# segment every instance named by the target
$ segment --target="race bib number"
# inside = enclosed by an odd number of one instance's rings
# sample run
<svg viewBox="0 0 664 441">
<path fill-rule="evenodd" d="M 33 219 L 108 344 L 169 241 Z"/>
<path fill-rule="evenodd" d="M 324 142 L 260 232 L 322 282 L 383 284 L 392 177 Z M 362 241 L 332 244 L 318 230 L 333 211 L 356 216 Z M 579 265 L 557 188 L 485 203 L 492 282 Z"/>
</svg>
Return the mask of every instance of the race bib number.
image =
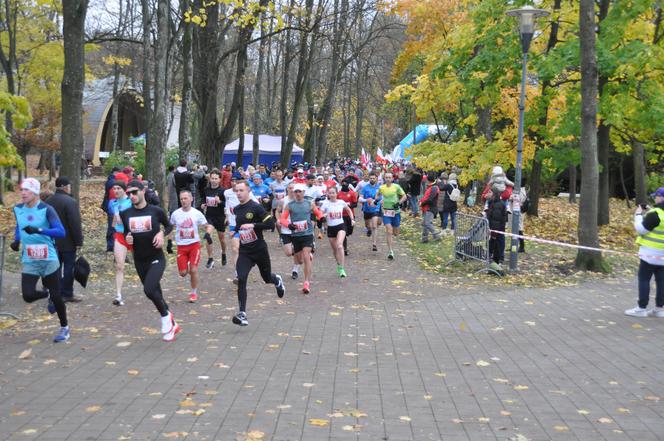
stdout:
<svg viewBox="0 0 664 441">
<path fill-rule="evenodd" d="M 230 207 L 229 210 L 230 214 L 233 215 L 234 215 L 234 207 Z"/>
<path fill-rule="evenodd" d="M 194 239 L 195 237 L 195 230 L 192 228 L 181 228 L 179 231 L 179 238 L 182 239 Z"/>
<path fill-rule="evenodd" d="M 141 216 L 137 217 L 131 217 L 129 220 L 129 228 L 131 233 L 140 233 L 147 232 L 152 230 L 152 220 L 151 216 Z"/>
<path fill-rule="evenodd" d="M 328 213 L 328 219 L 333 220 L 342 219 L 343 213 L 343 211 L 331 211 L 329 212 Z"/>
<path fill-rule="evenodd" d="M 284 199 L 285 195 L 285 193 L 281 192 L 277 193 L 275 193 L 275 197 L 277 200 L 281 200 Z"/>
<path fill-rule="evenodd" d="M 395 217 L 395 210 L 384 210 L 384 216 L 387 217 Z"/>
<path fill-rule="evenodd" d="M 248 244 L 253 242 L 257 240 L 258 238 L 254 230 L 255 229 L 246 229 L 244 230 L 240 230 L 239 232 L 240 240 L 241 244 Z"/>
<path fill-rule="evenodd" d="M 216 207 L 217 205 L 217 201 L 216 197 L 206 197 L 206 206 L 209 207 Z"/>
<path fill-rule="evenodd" d="M 48 250 L 48 245 L 44 244 L 34 244 L 32 245 L 26 245 L 26 251 L 27 257 L 32 260 L 44 260 L 48 259 L 49 255 Z"/>
<path fill-rule="evenodd" d="M 293 222 L 296 228 L 295 232 L 302 232 L 307 230 L 308 228 L 308 221 L 306 220 L 302 221 Z"/>
</svg>

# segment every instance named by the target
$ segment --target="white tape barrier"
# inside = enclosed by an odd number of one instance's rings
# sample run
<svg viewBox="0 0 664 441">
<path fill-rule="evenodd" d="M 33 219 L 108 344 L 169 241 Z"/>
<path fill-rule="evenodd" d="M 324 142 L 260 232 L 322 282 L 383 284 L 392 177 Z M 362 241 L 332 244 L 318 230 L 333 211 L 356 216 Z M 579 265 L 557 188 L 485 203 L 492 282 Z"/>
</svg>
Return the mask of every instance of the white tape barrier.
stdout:
<svg viewBox="0 0 664 441">
<path fill-rule="evenodd" d="M 539 238 L 534 236 L 528 236 L 510 233 L 508 232 L 493 230 L 489 230 L 493 233 L 500 234 L 506 236 L 514 237 L 530 241 L 548 244 L 570 248 L 579 249 L 598 252 L 618 254 L 634 257 L 644 257 L 654 259 L 664 259 L 664 256 L 650 255 L 636 253 L 632 253 L 618 250 L 606 249 L 584 246 L 562 242 Z"/>
</svg>

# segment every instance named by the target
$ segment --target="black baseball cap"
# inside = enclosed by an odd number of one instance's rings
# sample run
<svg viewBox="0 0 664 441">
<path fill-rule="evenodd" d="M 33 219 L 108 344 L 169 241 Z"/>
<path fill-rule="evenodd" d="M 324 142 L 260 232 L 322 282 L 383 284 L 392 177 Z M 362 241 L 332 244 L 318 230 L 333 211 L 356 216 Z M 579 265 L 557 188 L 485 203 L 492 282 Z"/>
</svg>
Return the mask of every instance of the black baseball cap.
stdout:
<svg viewBox="0 0 664 441">
<path fill-rule="evenodd" d="M 64 176 L 60 176 L 62 177 L 58 177 L 55 182 L 55 187 L 58 188 L 64 187 L 68 185 L 71 185 L 71 183 L 70 179 Z"/>
</svg>

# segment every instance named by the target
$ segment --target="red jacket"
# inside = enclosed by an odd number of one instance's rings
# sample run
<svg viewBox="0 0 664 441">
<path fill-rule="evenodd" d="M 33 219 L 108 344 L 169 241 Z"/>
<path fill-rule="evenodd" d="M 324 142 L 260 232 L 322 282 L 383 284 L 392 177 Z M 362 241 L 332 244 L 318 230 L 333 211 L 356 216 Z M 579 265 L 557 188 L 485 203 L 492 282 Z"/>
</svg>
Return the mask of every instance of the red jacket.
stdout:
<svg viewBox="0 0 664 441">
<path fill-rule="evenodd" d="M 232 173 L 228 170 L 224 169 L 221 172 L 221 177 L 220 175 L 221 183 L 221 187 L 225 189 L 229 189 L 232 185 L 231 181 L 232 177 Z"/>
<path fill-rule="evenodd" d="M 423 212 L 433 211 L 436 212 L 437 210 L 439 194 L 439 189 L 437 185 L 433 184 L 432 185 L 428 185 L 419 203 L 421 207 Z"/>
</svg>

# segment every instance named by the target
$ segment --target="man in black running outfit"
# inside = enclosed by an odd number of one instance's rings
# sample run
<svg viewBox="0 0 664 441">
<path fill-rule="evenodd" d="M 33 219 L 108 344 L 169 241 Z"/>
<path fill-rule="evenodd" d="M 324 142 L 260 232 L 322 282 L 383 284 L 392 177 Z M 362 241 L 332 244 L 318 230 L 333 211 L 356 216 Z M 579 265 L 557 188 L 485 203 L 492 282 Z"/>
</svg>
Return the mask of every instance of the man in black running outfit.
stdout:
<svg viewBox="0 0 664 441">
<path fill-rule="evenodd" d="M 133 180 L 128 183 L 126 192 L 133 206 L 121 212 L 120 216 L 124 226 L 124 233 L 128 244 L 133 245 L 133 249 L 135 268 L 144 287 L 144 293 L 154 304 L 161 316 L 161 324 L 162 340 L 171 342 L 175 340 L 175 335 L 181 331 L 163 297 L 160 281 L 166 266 L 166 260 L 162 248 L 164 241 L 164 236 L 169 234 L 173 228 L 166 213 L 158 206 L 147 204 L 145 197 L 145 188 L 143 183 L 137 180 Z M 164 226 L 164 231 L 161 231 L 160 225 Z"/>
<path fill-rule="evenodd" d="M 265 210 L 262 205 L 252 200 L 249 185 L 244 181 L 238 181 L 235 190 L 240 204 L 233 209 L 236 217 L 236 223 L 234 236 L 240 239 L 240 244 L 236 268 L 238 280 L 238 290 L 239 312 L 232 319 L 233 323 L 242 326 L 247 326 L 248 322 L 246 314 L 247 292 L 247 284 L 248 274 L 254 265 L 258 266 L 261 276 L 265 283 L 271 283 L 275 285 L 278 297 L 283 297 L 285 293 L 285 287 L 281 276 L 271 272 L 271 263 L 267 245 L 263 237 L 263 230 L 271 230 L 274 226 L 274 221 L 270 213 Z"/>
</svg>

